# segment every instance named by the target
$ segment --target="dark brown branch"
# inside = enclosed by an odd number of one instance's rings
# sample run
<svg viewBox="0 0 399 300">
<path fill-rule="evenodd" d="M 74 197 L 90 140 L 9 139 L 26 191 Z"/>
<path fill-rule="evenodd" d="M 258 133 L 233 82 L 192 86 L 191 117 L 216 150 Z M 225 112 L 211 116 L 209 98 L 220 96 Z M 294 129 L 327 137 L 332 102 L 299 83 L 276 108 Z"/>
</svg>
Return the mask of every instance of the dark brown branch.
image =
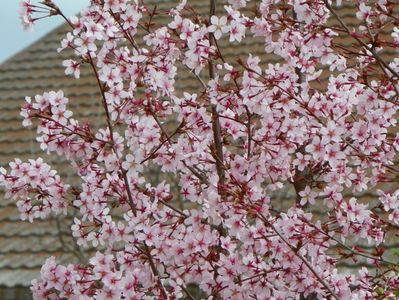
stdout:
<svg viewBox="0 0 399 300">
<path fill-rule="evenodd" d="M 295 174 L 295 175 L 293 179 L 293 183 L 296 193 L 296 203 L 299 204 L 301 200 L 301 197 L 299 193 L 305 189 L 307 184 L 305 178 L 307 178 L 308 168 L 306 168 L 302 171 L 299 171 L 296 167 Z M 295 72 L 298 77 L 297 82 L 298 94 L 301 95 L 301 91 L 302 89 L 301 85 L 304 81 L 304 77 L 299 67 L 295 67 Z M 304 154 L 304 147 L 303 147 L 299 149 L 298 148 L 298 152 Z M 293 18 L 296 22 L 297 16 L 294 10 L 293 13 Z M 303 30 L 303 25 L 299 24 L 301 30 L 302 28 Z M 296 50 L 299 51 L 299 49 Z"/>
<path fill-rule="evenodd" d="M 216 167 L 219 179 L 219 188 L 224 185 L 225 181 L 225 176 L 223 164 L 223 146 L 221 138 L 221 128 L 219 118 L 216 107 L 216 105 L 211 104 L 212 116 L 212 125 L 214 144 L 216 151 L 215 156 L 216 154 Z M 209 72 L 209 76 L 211 79 L 215 79 L 215 67 L 213 62 L 210 58 L 208 62 Z M 216 9 L 216 0 L 210 0 L 210 13 L 209 18 L 215 15 Z M 215 39 L 213 34 L 209 32 L 209 41 L 211 47 L 216 47 Z"/>
<path fill-rule="evenodd" d="M 144 247 L 145 251 L 144 252 L 147 257 L 149 261 L 150 267 L 152 271 L 154 276 L 157 277 L 157 281 L 158 287 L 162 295 L 164 300 L 166 300 L 168 299 L 166 291 L 162 283 L 160 278 L 159 273 L 155 265 L 151 255 L 150 250 L 146 244 L 144 242 Z"/>
<path fill-rule="evenodd" d="M 92 58 L 89 53 L 89 62 L 92 68 L 96 78 L 102 97 L 102 102 L 106 117 L 107 124 L 110 132 L 110 136 L 112 144 L 112 147 L 119 161 L 119 156 L 117 152 L 114 148 L 113 128 L 111 123 L 111 119 L 105 95 L 104 88 L 101 82 L 95 65 Z M 135 217 L 137 215 L 137 211 L 133 201 L 133 199 L 130 188 L 129 182 L 127 177 L 127 173 L 126 171 L 122 169 L 121 175 L 122 175 L 126 188 L 128 199 L 128 203 Z"/>
</svg>

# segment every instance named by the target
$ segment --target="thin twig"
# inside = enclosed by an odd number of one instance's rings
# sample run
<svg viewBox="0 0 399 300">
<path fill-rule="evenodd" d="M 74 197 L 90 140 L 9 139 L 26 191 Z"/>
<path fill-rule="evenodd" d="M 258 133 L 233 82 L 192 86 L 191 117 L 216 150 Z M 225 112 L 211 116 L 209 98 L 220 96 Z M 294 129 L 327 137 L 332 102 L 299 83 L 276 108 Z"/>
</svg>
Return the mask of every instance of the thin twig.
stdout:
<svg viewBox="0 0 399 300">
<path fill-rule="evenodd" d="M 332 7 L 328 1 L 329 0 L 324 0 L 326 7 L 337 20 L 349 35 L 353 38 L 363 47 L 371 53 L 374 58 L 378 61 L 387 69 L 397 78 L 399 79 L 399 73 L 398 73 L 389 66 L 373 48 L 369 46 L 362 40 L 354 34 L 352 34 L 349 28 L 337 13 Z"/>
<path fill-rule="evenodd" d="M 297 249 L 296 249 L 286 240 L 284 236 L 283 237 L 270 221 L 266 220 L 268 219 L 260 213 L 258 213 L 258 215 L 265 225 L 269 226 L 279 237 L 292 251 L 308 268 L 314 275 L 317 279 L 328 291 L 335 299 L 339 300 L 338 296 L 334 293 L 334 292 L 320 276 L 313 268 L 311 264 L 304 257 L 298 253 Z"/>
<path fill-rule="evenodd" d="M 182 290 L 186 293 L 187 297 L 192 300 L 196 300 L 195 299 L 187 289 L 182 285 L 181 286 Z"/>
<path fill-rule="evenodd" d="M 329 235 L 328 233 L 323 231 L 319 228 L 310 222 L 306 222 L 307 224 L 318 231 L 320 233 L 339 244 L 339 245 L 352 253 L 352 254 L 360 256 L 377 261 L 378 261 L 384 264 L 399 266 L 399 264 L 397 263 L 386 260 L 381 257 L 375 257 L 366 253 L 359 252 L 344 244 L 334 237 Z M 302 220 L 305 221 L 304 219 Z"/>
</svg>

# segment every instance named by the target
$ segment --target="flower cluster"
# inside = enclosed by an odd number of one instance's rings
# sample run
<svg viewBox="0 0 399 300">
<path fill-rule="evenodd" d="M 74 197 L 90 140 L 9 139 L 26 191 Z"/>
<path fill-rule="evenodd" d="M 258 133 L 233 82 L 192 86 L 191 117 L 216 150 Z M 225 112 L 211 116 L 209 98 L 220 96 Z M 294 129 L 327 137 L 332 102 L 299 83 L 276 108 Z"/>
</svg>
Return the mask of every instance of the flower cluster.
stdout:
<svg viewBox="0 0 399 300">
<path fill-rule="evenodd" d="M 30 0 L 28 0 L 20 2 L 20 5 L 19 16 L 24 29 L 24 30 L 28 30 L 33 28 L 34 21 L 32 15 L 34 11 L 34 7 L 31 3 Z"/>
<path fill-rule="evenodd" d="M 40 5 L 38 5 L 31 3 L 31 0 L 24 0 L 20 2 L 20 7 L 18 12 L 19 14 L 19 18 L 22 24 L 25 31 L 33 30 L 34 24 L 37 20 L 52 16 L 53 15 L 62 14 L 58 7 L 52 0 L 48 0 L 40 2 Z"/>
<path fill-rule="evenodd" d="M 33 281 L 32 291 L 35 298 L 124 299 L 195 299 L 199 297 L 213 299 L 370 299 L 380 297 L 392 298 L 398 295 L 398 263 L 384 252 L 388 236 L 393 233 L 399 221 L 399 201 L 395 183 L 399 175 L 394 165 L 399 146 L 399 136 L 391 134 L 397 129 L 396 112 L 399 107 L 399 62 L 381 55 L 399 47 L 394 12 L 399 5 L 391 1 L 332 1 L 262 0 L 253 12 L 249 0 L 229 0 L 223 16 L 213 11 L 206 19 L 185 1 L 165 10 L 137 1 L 94 1 L 76 17 L 67 20 L 71 28 L 58 50 L 70 49 L 75 56 L 64 60 L 65 73 L 79 79 L 82 64 L 89 66 L 98 83 L 105 120 L 104 127 L 94 131 L 87 122 L 80 124 L 66 107 L 68 100 L 60 90 L 28 98 L 21 112 L 26 127 L 38 118 L 38 139 L 43 150 L 67 157 L 81 180 L 73 189 L 74 200 L 64 201 L 66 187 L 41 161 L 24 165 L 18 161 L 11 164 L 11 176 L 3 170 L 0 179 L 10 197 L 29 199 L 18 203 L 23 218 L 45 216 L 47 211 L 64 212 L 66 205 L 77 212 L 71 229 L 79 247 L 97 247 L 97 253 L 84 265 L 58 265 L 52 257 L 43 266 L 40 279 Z M 225 51 L 255 44 L 265 50 L 262 54 L 245 53 L 238 58 Z M 341 10 L 351 4 L 358 24 L 352 29 L 341 16 Z M 47 177 L 26 181 L 38 163 L 46 171 Z M 296 195 L 276 203 L 273 194 L 292 188 Z M 358 270 L 349 275 L 342 271 L 342 265 L 357 262 Z M 147 173 L 153 168 L 162 174 L 156 180 Z M 185 86 L 185 77 L 191 77 L 198 84 Z M 32 10 L 26 9 L 23 17 L 31 19 Z M 378 201 L 364 201 L 365 194 Z M 36 191 L 36 204 L 29 198 Z M 347 47 L 348 38 L 354 45 Z"/>
<path fill-rule="evenodd" d="M 68 201 L 65 197 L 69 186 L 62 183 L 60 177 L 55 170 L 54 170 L 40 158 L 36 160 L 29 160 L 29 162 L 23 162 L 18 159 L 10 163 L 10 171 L 8 174 L 5 169 L 1 169 L 0 181 L 4 186 L 6 190 L 5 198 L 11 198 L 16 201 L 16 204 L 21 214 L 21 219 L 33 222 L 33 220 L 39 218 L 43 219 L 47 217 L 52 213 L 59 214 L 67 214 Z"/>
<path fill-rule="evenodd" d="M 21 111 L 21 116 L 24 118 L 23 123 L 24 126 L 31 126 L 33 118 L 39 117 L 41 119 L 37 129 L 39 135 L 37 139 L 40 144 L 41 149 L 47 151 L 47 153 L 55 152 L 59 155 L 63 155 L 73 160 L 90 157 L 93 152 L 91 146 L 91 142 L 96 139 L 87 124 L 80 126 L 77 120 L 72 118 L 73 113 L 66 108 L 68 100 L 61 91 L 56 92 L 52 91 L 41 95 L 36 95 L 33 102 L 30 97 L 26 97 L 26 102 Z"/>
</svg>

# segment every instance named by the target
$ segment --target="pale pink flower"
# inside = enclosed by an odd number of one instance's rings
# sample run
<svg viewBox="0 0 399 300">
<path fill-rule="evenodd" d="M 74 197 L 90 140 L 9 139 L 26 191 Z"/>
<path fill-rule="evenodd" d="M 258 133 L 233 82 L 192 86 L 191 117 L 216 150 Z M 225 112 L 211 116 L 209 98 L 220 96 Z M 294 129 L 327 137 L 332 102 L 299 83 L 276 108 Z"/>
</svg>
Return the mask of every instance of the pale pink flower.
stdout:
<svg viewBox="0 0 399 300">
<path fill-rule="evenodd" d="M 208 31 L 214 34 L 214 36 L 217 40 L 221 38 L 222 34 L 227 32 L 229 31 L 229 27 L 227 25 L 227 18 L 224 16 L 220 17 L 220 18 L 216 16 L 212 16 L 210 20 L 211 21 L 211 25 L 208 27 Z"/>
</svg>

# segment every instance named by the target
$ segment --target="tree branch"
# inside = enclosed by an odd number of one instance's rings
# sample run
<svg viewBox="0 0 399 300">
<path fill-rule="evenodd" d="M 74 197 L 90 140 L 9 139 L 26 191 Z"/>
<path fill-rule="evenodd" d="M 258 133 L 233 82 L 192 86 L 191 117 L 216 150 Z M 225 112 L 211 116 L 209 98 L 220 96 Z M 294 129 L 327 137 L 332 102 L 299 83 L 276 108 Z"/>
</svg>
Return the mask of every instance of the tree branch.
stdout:
<svg viewBox="0 0 399 300">
<path fill-rule="evenodd" d="M 328 0 L 323 0 L 326 6 L 326 7 L 341 25 L 345 30 L 348 34 L 350 36 L 356 40 L 360 45 L 370 52 L 375 59 L 382 65 L 391 72 L 394 76 L 395 77 L 399 79 L 399 73 L 398 73 L 389 66 L 382 58 L 373 48 L 369 46 L 358 37 L 356 35 L 352 34 L 349 28 L 344 22 L 334 9 L 332 7 L 329 3 Z"/>
<path fill-rule="evenodd" d="M 225 176 L 223 164 L 224 164 L 223 153 L 223 146 L 221 138 L 221 128 L 219 118 L 216 107 L 216 105 L 211 104 L 212 116 L 212 123 L 213 137 L 216 151 L 215 156 L 216 154 L 216 166 L 219 179 L 218 185 L 220 191 L 220 187 L 224 185 L 225 181 Z M 215 72 L 215 68 L 212 60 L 210 58 L 208 62 L 209 72 L 209 76 L 212 80 L 216 77 Z M 210 14 L 209 18 L 215 15 L 216 7 L 216 0 L 210 0 Z M 216 45 L 215 40 L 213 33 L 209 33 L 209 41 L 211 47 Z"/>
<path fill-rule="evenodd" d="M 92 58 L 89 53 L 89 62 L 92 68 L 96 78 L 102 97 L 102 101 L 103 107 L 105 111 L 107 123 L 110 132 L 110 136 L 112 144 L 112 148 L 118 160 L 120 160 L 119 156 L 117 152 L 114 147 L 113 128 L 111 122 L 110 114 L 108 108 L 104 91 L 104 88 L 100 81 L 98 73 L 95 65 Z M 121 168 L 122 170 L 121 174 L 126 188 L 128 199 L 128 203 L 135 217 L 137 214 L 137 210 L 134 204 L 133 199 L 130 188 L 129 182 L 127 176 L 127 172 Z"/>
<path fill-rule="evenodd" d="M 304 257 L 298 253 L 297 249 L 294 248 L 279 232 L 273 225 L 271 222 L 269 222 L 263 214 L 259 213 L 257 214 L 264 223 L 266 225 L 272 229 L 279 237 L 292 251 L 308 268 L 314 275 L 317 279 L 328 291 L 335 299 L 339 300 L 339 298 L 327 284 L 313 268 L 311 264 Z"/>
</svg>

